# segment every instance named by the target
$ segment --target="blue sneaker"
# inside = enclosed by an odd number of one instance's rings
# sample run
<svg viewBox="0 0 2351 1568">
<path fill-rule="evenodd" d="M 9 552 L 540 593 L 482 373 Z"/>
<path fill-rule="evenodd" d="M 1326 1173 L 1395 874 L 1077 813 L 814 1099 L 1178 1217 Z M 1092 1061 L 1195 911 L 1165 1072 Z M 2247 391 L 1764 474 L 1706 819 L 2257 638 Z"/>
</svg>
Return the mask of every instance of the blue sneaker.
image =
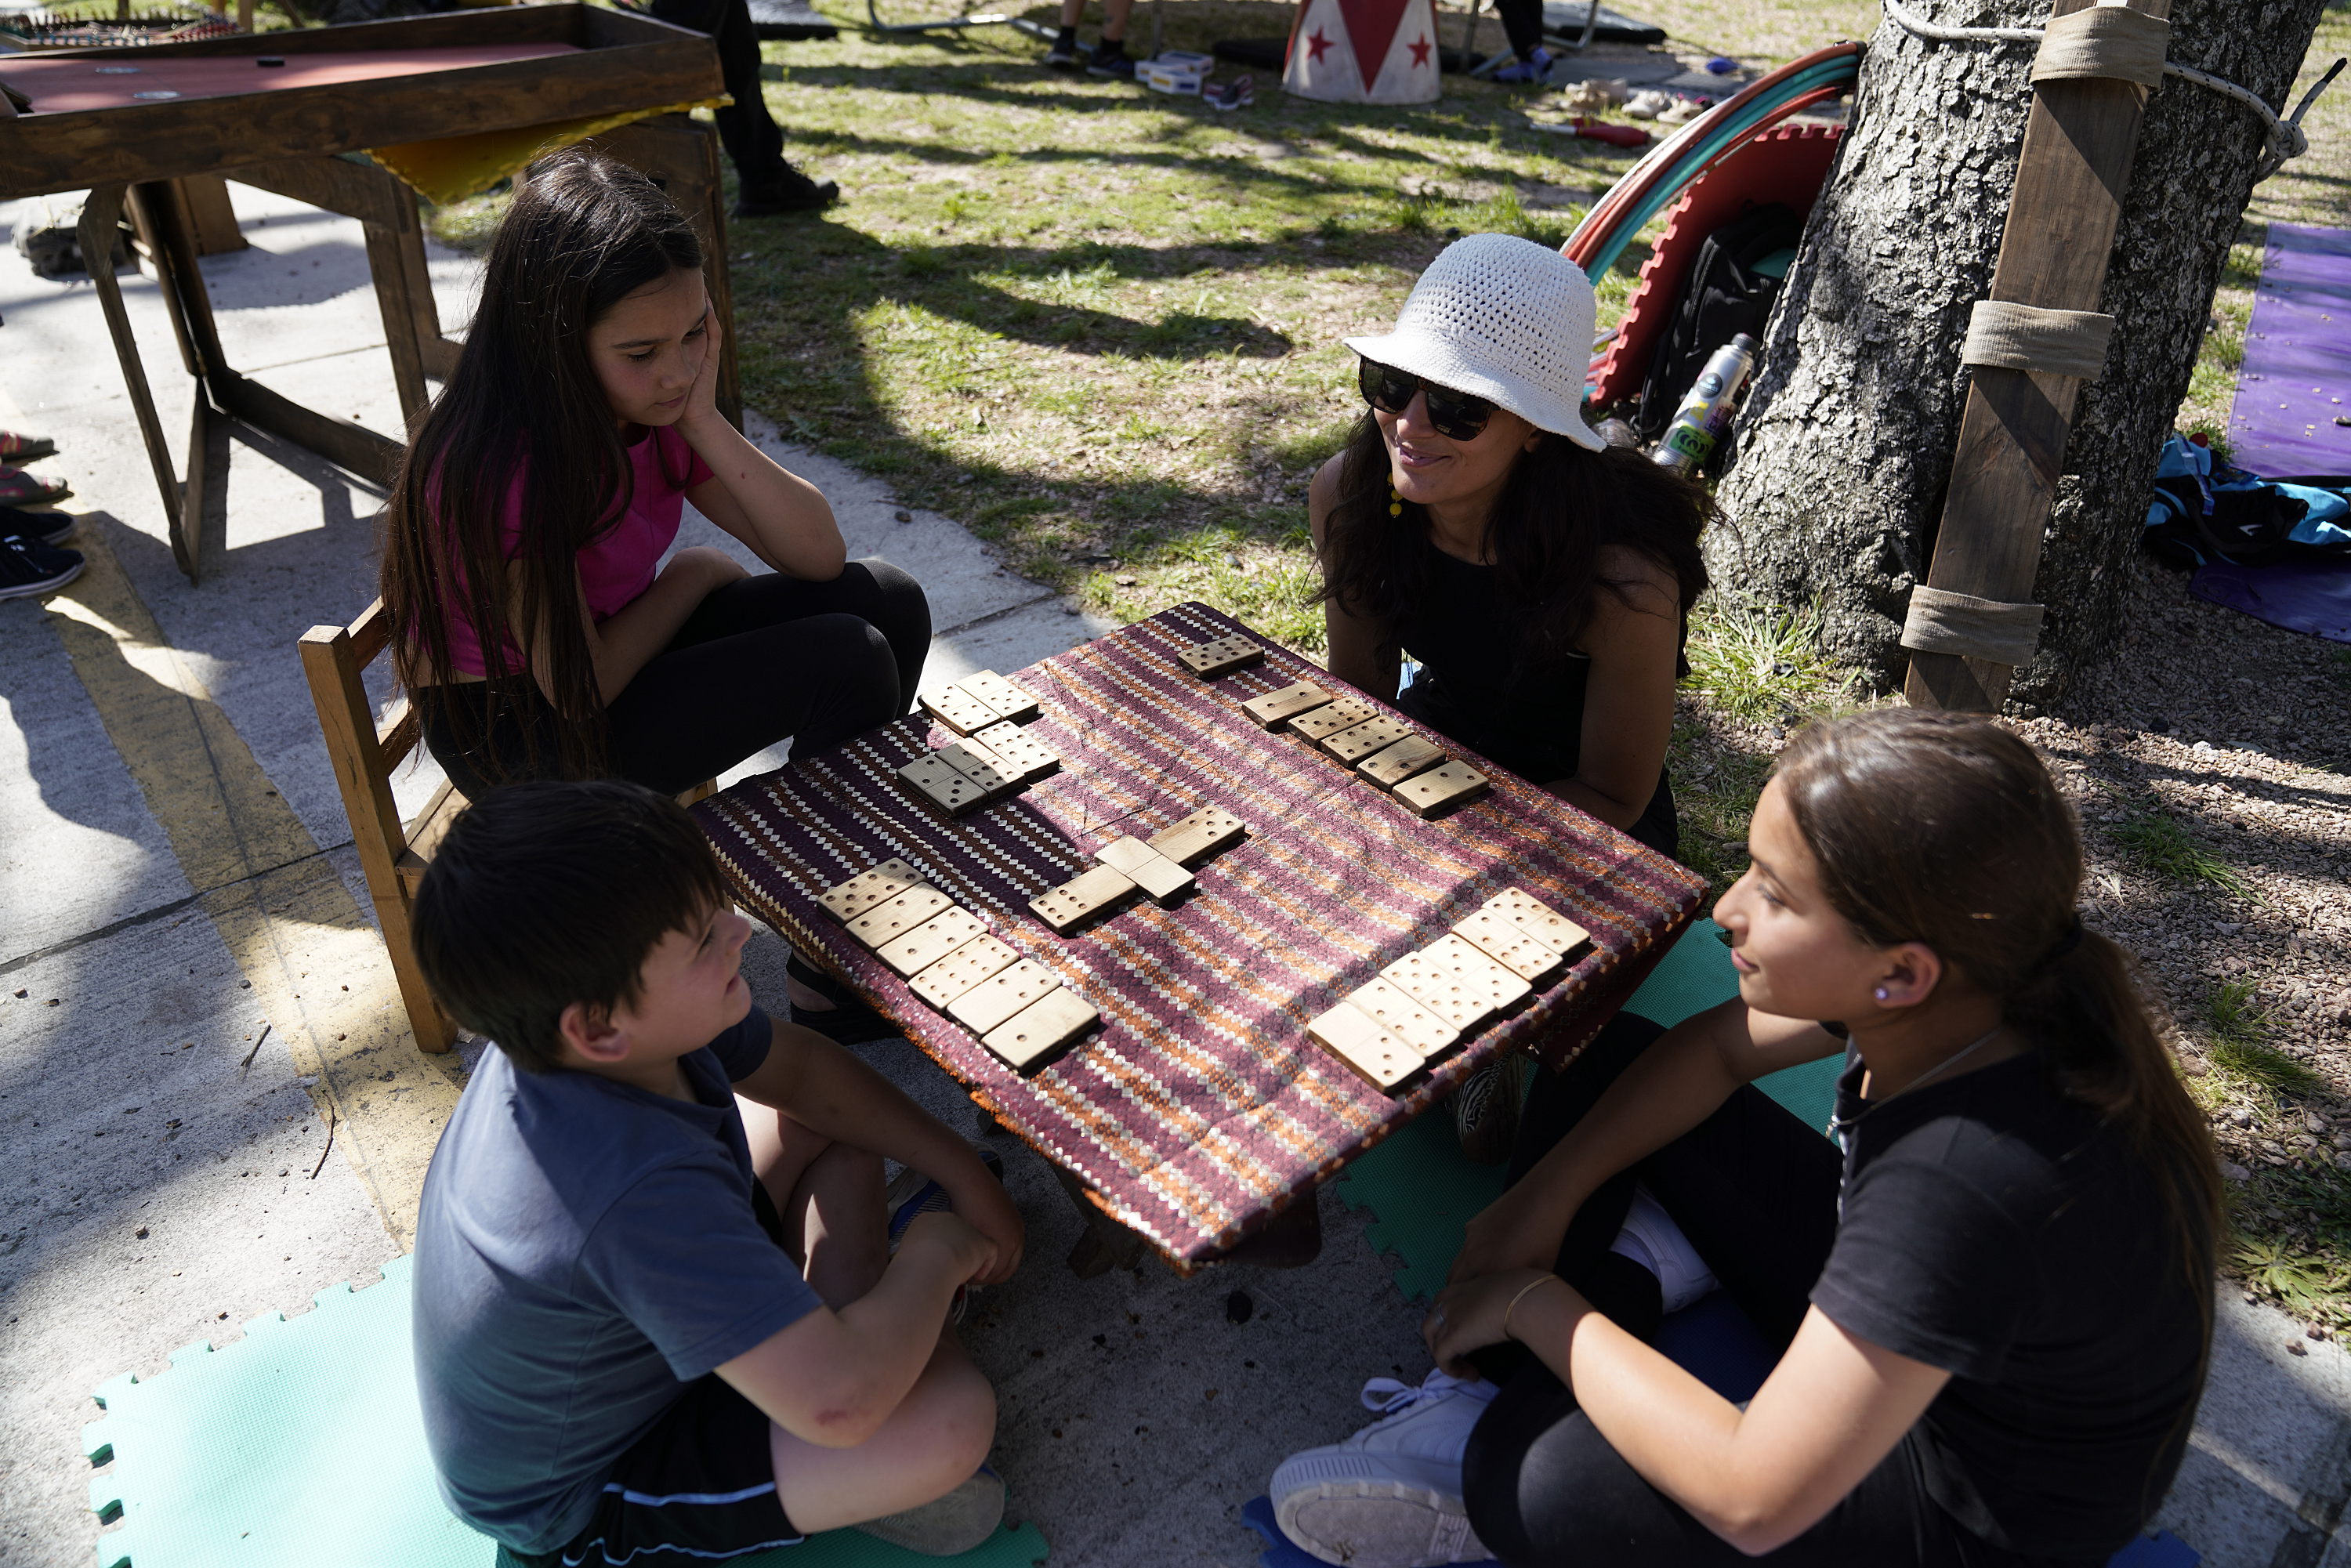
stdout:
<svg viewBox="0 0 2351 1568">
<path fill-rule="evenodd" d="M 1553 58 L 1545 48 L 1539 47 L 1527 57 L 1518 59 L 1494 72 L 1489 78 L 1493 83 L 1508 85 L 1538 85 L 1547 82 Z"/>
<path fill-rule="evenodd" d="M 951 1200 L 938 1183 L 908 1167 L 893 1183 L 886 1199 L 892 1206 L 887 1228 L 888 1244 L 893 1255 L 907 1228 L 922 1214 L 952 1210 Z M 1002 1157 L 993 1150 L 982 1146 L 975 1151 L 989 1172 L 1000 1184 L 1004 1178 Z M 967 1310 L 970 1286 L 959 1286 L 950 1306 L 949 1322 L 960 1324 Z"/>
</svg>

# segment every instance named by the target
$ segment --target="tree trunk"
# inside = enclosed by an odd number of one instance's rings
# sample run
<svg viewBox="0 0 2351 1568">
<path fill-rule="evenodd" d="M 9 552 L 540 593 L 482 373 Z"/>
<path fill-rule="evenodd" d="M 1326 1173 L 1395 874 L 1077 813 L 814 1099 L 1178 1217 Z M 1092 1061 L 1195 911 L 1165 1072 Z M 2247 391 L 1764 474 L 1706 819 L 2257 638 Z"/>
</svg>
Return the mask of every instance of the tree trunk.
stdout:
<svg viewBox="0 0 2351 1568">
<path fill-rule="evenodd" d="M 1768 329 L 1763 368 L 1741 417 L 1736 457 L 1719 491 L 1732 523 L 1708 544 L 1716 578 L 1784 604 L 1822 603 L 1829 651 L 1897 688 L 1909 658 L 1898 643 L 1910 589 L 1927 575 L 1968 385 L 1959 355 L 1972 304 L 1988 294 L 2030 101 L 2030 44 L 1924 41 L 1886 20 L 1869 45 L 1849 131 Z M 2101 308 L 2117 320 L 2101 378 L 2082 389 L 2032 597 L 2048 607 L 2036 660 L 2016 676 L 2015 699 L 2045 702 L 2062 692 L 2069 674 L 2111 651 L 2120 639 L 2124 571 L 2150 500 L 2155 461 L 2188 386 L 2228 249 L 2237 231 L 2264 142 L 2261 121 L 2245 107 L 2183 79 L 2168 77 L 2149 99 Z M 2173 9 L 2169 58 L 2246 86 L 2276 106 L 2294 80 L 2325 0 L 2208 0 Z M 2048 0 L 1912 0 L 1912 6 L 1942 26 L 2041 26 Z"/>
</svg>

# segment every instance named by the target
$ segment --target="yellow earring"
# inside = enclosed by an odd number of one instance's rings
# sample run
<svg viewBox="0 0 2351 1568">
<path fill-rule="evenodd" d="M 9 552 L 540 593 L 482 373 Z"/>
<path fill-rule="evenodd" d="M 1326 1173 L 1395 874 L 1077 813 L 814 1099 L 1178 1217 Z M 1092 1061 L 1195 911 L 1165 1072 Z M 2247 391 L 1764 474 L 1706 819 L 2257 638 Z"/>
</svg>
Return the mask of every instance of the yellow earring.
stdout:
<svg viewBox="0 0 2351 1568">
<path fill-rule="evenodd" d="M 1391 517 L 1400 517 L 1403 509 L 1400 494 L 1392 482 L 1390 487 L 1391 501 L 1387 511 Z"/>
</svg>

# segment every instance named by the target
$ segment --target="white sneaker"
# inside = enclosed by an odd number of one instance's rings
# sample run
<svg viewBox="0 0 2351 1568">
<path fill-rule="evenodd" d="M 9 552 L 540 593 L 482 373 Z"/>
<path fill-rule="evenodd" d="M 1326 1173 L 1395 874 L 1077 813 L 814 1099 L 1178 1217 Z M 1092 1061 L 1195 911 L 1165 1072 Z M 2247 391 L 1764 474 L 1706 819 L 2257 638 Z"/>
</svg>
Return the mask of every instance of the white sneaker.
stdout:
<svg viewBox="0 0 2351 1568">
<path fill-rule="evenodd" d="M 1690 1305 L 1718 1289 L 1718 1281 L 1700 1255 L 1646 1186 L 1636 1186 L 1624 1227 L 1609 1249 L 1625 1256 L 1649 1270 L 1659 1280 L 1665 1312 L 1670 1313 Z"/>
<path fill-rule="evenodd" d="M 1363 1387 L 1362 1403 L 1384 1417 L 1336 1445 L 1294 1454 L 1277 1469 L 1268 1488 L 1278 1523 L 1290 1542 L 1322 1562 L 1359 1568 L 1426 1568 L 1489 1559 L 1468 1521 L 1462 1497 L 1462 1461 L 1471 1431 L 1499 1390 L 1493 1384 L 1432 1372 L 1417 1387 L 1386 1378 L 1373 1378 Z"/>
</svg>

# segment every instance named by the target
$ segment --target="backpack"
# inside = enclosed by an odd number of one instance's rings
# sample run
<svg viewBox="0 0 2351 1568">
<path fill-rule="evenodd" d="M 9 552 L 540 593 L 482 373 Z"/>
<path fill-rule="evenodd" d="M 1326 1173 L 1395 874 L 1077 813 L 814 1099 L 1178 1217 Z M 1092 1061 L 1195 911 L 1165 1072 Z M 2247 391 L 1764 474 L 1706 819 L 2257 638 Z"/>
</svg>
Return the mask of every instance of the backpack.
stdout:
<svg viewBox="0 0 2351 1568">
<path fill-rule="evenodd" d="M 2269 480 L 2232 466 L 2203 446 L 2174 435 L 2166 444 L 2159 457 L 2155 490 L 2142 536 L 2142 547 L 2168 564 L 2188 570 L 2218 559 L 2252 567 L 2294 561 L 2351 560 L 2351 533 L 2343 526 L 2351 510 L 2339 478 L 2300 482 Z"/>
<path fill-rule="evenodd" d="M 1742 331 L 1761 340 L 1766 322 L 1802 234 L 1803 219 L 1785 204 L 1750 204 L 1708 235 L 1700 247 L 1667 331 L 1660 337 L 1631 423 L 1645 444 L 1656 441 L 1667 429 L 1678 404 L 1700 373 L 1708 357 Z"/>
</svg>

